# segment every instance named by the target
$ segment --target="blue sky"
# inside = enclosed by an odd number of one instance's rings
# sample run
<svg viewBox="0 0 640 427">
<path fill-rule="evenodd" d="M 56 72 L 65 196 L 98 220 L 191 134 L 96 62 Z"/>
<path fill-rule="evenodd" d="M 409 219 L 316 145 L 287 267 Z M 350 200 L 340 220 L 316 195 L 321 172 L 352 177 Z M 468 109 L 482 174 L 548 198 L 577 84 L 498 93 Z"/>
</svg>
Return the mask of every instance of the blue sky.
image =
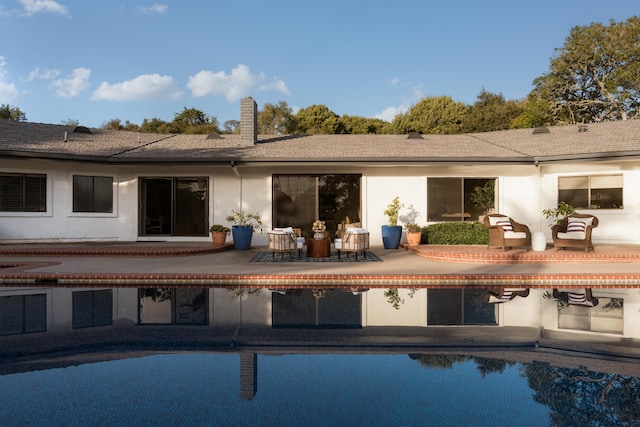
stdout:
<svg viewBox="0 0 640 427">
<path fill-rule="evenodd" d="M 640 13 L 638 0 L 582 1 L 564 0 L 528 2 L 463 0 L 459 1 L 403 0 L 372 2 L 351 0 L 312 2 L 285 0 L 190 0 L 170 1 L 0 0 L 0 103 L 20 107 L 30 122 L 59 123 L 72 119 L 94 128 L 113 118 L 140 124 L 145 117 L 170 121 L 185 108 L 196 108 L 222 122 L 239 118 L 239 98 L 253 96 L 260 110 L 264 104 L 284 101 L 295 110 L 322 103 L 335 113 L 389 119 L 427 96 L 448 96 L 471 105 L 483 88 L 511 99 L 523 98 L 532 90 L 532 80 L 546 72 L 555 49 L 562 46 L 571 28 L 597 22 L 622 21 Z"/>
</svg>

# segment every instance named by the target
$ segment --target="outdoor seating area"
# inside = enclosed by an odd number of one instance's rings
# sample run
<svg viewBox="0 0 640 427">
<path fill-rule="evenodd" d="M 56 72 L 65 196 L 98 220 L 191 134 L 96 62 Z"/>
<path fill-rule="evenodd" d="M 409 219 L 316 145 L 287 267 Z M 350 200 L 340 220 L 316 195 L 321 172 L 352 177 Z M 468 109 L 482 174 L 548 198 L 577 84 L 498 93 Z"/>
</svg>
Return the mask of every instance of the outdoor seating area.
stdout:
<svg viewBox="0 0 640 427">
<path fill-rule="evenodd" d="M 560 224 L 552 226 L 552 236 L 555 250 L 570 248 L 582 249 L 586 252 L 594 249 L 592 242 L 592 230 L 598 226 L 599 222 L 597 217 L 587 214 L 573 214 L 564 218 Z"/>
<path fill-rule="evenodd" d="M 338 254 L 338 258 L 340 258 L 342 252 L 345 252 L 348 258 L 350 252 L 354 252 L 357 260 L 359 252 L 366 259 L 366 252 L 369 248 L 369 232 L 363 228 L 347 228 L 342 238 L 336 238 L 334 242 L 335 248 Z"/>
<path fill-rule="evenodd" d="M 531 249 L 531 233 L 528 226 L 519 223 L 506 215 L 498 214 L 489 214 L 484 217 L 484 224 L 489 230 L 489 241 L 488 248 L 498 248 L 504 250 L 514 247 L 523 247 L 528 250 Z"/>
<path fill-rule="evenodd" d="M 276 252 L 280 253 L 283 259 L 285 253 L 289 253 L 290 256 L 296 252 L 299 258 L 302 256 L 302 252 L 305 242 L 304 237 L 301 237 L 301 230 L 290 227 L 285 228 L 276 228 L 268 232 L 268 248 L 272 253 L 272 257 L 275 258 Z"/>
</svg>

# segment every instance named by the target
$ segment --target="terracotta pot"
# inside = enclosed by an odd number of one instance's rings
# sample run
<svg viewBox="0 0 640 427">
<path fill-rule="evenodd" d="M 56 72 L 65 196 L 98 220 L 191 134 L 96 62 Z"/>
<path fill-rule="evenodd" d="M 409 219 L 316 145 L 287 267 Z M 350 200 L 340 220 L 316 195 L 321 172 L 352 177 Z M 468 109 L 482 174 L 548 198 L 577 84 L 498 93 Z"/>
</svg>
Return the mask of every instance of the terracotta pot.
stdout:
<svg viewBox="0 0 640 427">
<path fill-rule="evenodd" d="M 213 231 L 211 233 L 213 244 L 213 245 L 217 246 L 221 246 L 225 244 L 227 233 L 225 232 L 221 232 Z"/>
<path fill-rule="evenodd" d="M 407 232 L 406 234 L 407 238 L 407 242 L 408 246 L 416 246 L 420 245 L 421 238 L 422 234 L 421 232 Z"/>
</svg>

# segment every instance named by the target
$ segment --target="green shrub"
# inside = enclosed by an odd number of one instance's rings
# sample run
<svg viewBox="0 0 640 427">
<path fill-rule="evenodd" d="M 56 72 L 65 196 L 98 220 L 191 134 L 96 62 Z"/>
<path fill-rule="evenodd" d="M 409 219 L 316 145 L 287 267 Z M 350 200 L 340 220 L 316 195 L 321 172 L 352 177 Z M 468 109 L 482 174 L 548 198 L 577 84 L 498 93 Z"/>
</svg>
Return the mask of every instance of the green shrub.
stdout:
<svg viewBox="0 0 640 427">
<path fill-rule="evenodd" d="M 445 222 L 432 224 L 426 227 L 426 239 L 426 243 L 440 245 L 479 245 L 488 244 L 489 238 L 488 228 L 482 223 L 478 222 Z M 425 234 L 423 231 L 423 241 Z"/>
</svg>

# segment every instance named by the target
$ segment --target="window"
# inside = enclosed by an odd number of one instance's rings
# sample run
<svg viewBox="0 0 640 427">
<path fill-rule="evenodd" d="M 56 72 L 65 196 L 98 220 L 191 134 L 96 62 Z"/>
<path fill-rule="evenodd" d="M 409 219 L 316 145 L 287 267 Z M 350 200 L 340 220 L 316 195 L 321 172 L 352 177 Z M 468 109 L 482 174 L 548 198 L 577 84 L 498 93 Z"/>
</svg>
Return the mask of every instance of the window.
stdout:
<svg viewBox="0 0 640 427">
<path fill-rule="evenodd" d="M 578 209 L 623 209 L 623 203 L 622 196 L 623 190 L 623 175 L 595 175 L 592 176 L 559 177 L 558 186 L 559 190 L 558 197 L 559 202 L 565 202 Z"/>
<path fill-rule="evenodd" d="M 615 333 L 622 334 L 624 325 L 623 318 L 623 299 L 619 298 L 608 298 L 598 297 L 599 302 L 597 306 L 593 307 L 580 306 L 576 305 L 558 305 L 558 328 L 565 329 L 583 330 L 595 332 Z"/>
<path fill-rule="evenodd" d="M 100 176 L 87 176 L 73 175 L 73 212 L 85 212 L 108 213 L 113 212 L 113 178 Z"/>
<path fill-rule="evenodd" d="M 483 300 L 484 289 L 428 289 L 427 298 L 427 325 L 493 325 L 497 324 L 496 315 L 498 308 L 498 304 L 488 304 Z"/>
<path fill-rule="evenodd" d="M 284 327 L 291 328 L 295 327 L 304 328 L 360 328 L 362 324 L 362 301 L 361 296 L 339 290 L 327 290 L 319 294 L 314 295 L 314 291 L 310 289 L 289 290 L 286 294 L 272 293 L 272 322 L 273 328 Z"/>
<path fill-rule="evenodd" d="M 112 325 L 113 305 L 112 289 L 108 290 L 90 291 L 83 291 L 73 292 L 72 300 L 73 308 L 73 328 L 81 328 Z"/>
<path fill-rule="evenodd" d="M 457 177 L 453 178 L 428 178 L 427 183 L 427 187 L 428 221 L 440 222 L 445 221 L 454 221 L 477 220 L 480 215 L 486 215 L 488 207 L 478 206 L 472 202 L 474 192 L 476 187 L 483 188 L 490 182 L 496 180 L 485 178 L 466 178 Z"/>
<path fill-rule="evenodd" d="M 0 174 L 0 211 L 5 212 L 46 212 L 46 175 L 40 174 Z"/>
<path fill-rule="evenodd" d="M 24 295 L 6 296 L 0 297 L 0 335 L 22 334 L 36 332 L 42 332 L 46 331 L 46 294 L 34 294 L 32 295 Z"/>
<path fill-rule="evenodd" d="M 207 289 L 158 288 L 151 289 L 139 289 L 139 323 L 144 324 L 170 324 L 193 325 L 204 325 L 208 323 L 208 308 Z"/>
</svg>

